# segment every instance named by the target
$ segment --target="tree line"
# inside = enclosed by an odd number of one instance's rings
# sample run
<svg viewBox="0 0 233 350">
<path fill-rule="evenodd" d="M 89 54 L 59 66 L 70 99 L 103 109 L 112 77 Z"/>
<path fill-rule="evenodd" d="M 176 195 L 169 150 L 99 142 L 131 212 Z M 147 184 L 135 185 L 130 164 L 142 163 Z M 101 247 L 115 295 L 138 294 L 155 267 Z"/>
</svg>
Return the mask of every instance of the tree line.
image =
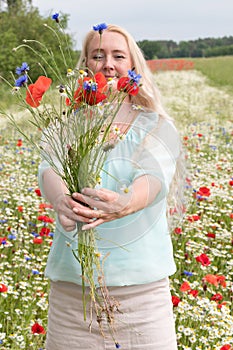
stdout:
<svg viewBox="0 0 233 350">
<path fill-rule="evenodd" d="M 221 38 L 208 38 L 186 41 L 181 41 L 178 43 L 174 41 L 170 40 L 156 41 L 143 40 L 138 42 L 139 46 L 144 53 L 145 57 L 149 60 L 157 58 L 165 58 L 202 57 L 224 56 L 229 55 L 233 55 L 233 36 L 225 36 Z"/>
<path fill-rule="evenodd" d="M 32 0 L 0 0 L 0 26 L 1 30 L 0 41 L 0 75 L 6 79 L 11 79 L 15 72 L 15 68 L 25 62 L 29 63 L 30 69 L 30 78 L 34 80 L 46 71 L 54 81 L 56 78 L 49 67 L 52 61 L 52 55 L 56 62 L 57 68 L 61 70 L 74 67 L 78 59 L 80 52 L 75 49 L 75 43 L 71 35 L 66 32 L 69 18 L 69 14 L 60 14 L 59 18 L 59 26 L 64 30 L 59 30 L 59 43 L 55 33 L 57 29 L 58 25 L 51 17 L 45 18 L 40 15 L 38 8 L 34 7 Z M 162 41 L 151 41 L 147 40 L 137 41 L 147 60 L 157 58 L 204 57 L 229 55 L 233 55 L 233 36 L 228 37 L 199 39 L 192 41 L 182 41 L 178 43 L 172 40 Z M 69 53 L 69 61 L 64 63 L 64 50 L 66 55 Z M 13 49 L 21 45 L 20 49 L 15 50 Z M 63 52 L 61 50 L 61 45 L 64 45 Z M 31 49 L 28 48 L 30 42 Z M 40 59 L 43 55 L 44 60 Z M 48 27 L 53 29 L 49 31 Z M 67 74 L 64 70 L 63 74 Z"/>
</svg>

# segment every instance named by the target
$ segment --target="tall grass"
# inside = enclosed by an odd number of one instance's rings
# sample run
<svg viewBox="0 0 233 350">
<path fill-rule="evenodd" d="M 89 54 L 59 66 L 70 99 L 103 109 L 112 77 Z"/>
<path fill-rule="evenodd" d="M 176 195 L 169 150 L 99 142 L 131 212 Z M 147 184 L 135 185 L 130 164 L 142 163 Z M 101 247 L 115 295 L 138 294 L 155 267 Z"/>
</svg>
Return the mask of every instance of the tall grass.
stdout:
<svg viewBox="0 0 233 350">
<path fill-rule="evenodd" d="M 193 63 L 194 61 L 194 66 L 196 70 L 200 71 L 200 72 L 208 77 L 210 81 L 210 83 L 214 85 L 222 88 L 226 88 L 228 91 L 233 93 L 233 56 L 224 56 L 220 57 L 200 58 L 192 59 Z"/>
</svg>

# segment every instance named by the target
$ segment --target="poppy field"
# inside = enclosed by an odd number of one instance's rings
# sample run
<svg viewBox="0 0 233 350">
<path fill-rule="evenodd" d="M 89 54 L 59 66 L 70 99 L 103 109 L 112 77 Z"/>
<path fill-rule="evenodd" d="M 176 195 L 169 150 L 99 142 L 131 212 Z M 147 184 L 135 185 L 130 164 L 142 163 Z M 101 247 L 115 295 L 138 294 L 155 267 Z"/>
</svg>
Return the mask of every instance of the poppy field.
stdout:
<svg viewBox="0 0 233 350">
<path fill-rule="evenodd" d="M 159 59 L 147 60 L 147 63 L 151 71 L 154 73 L 158 71 L 162 71 L 173 70 L 171 71 L 177 70 L 181 70 L 194 69 L 194 62 L 190 60 L 186 59 L 177 59 L 171 58 L 173 59 Z"/>
<path fill-rule="evenodd" d="M 171 71 L 155 73 L 155 81 L 161 91 L 165 105 L 170 114 L 177 122 L 187 159 L 188 169 L 186 184 L 188 199 L 183 218 L 171 233 L 173 241 L 177 272 L 170 278 L 172 299 L 177 330 L 178 349 L 195 350 L 233 350 L 233 189 L 233 108 L 232 97 L 223 89 L 211 87 L 204 76 L 193 70 Z M 0 185 L 1 189 L 0 208 L 0 267 L 1 271 L 0 288 L 0 348 L 4 350 L 9 349 L 44 350 L 47 320 L 49 281 L 43 276 L 49 250 L 52 244 L 54 228 L 54 213 L 52 208 L 41 196 L 37 180 L 37 168 L 41 158 L 26 141 L 1 120 L 0 149 Z"/>
</svg>

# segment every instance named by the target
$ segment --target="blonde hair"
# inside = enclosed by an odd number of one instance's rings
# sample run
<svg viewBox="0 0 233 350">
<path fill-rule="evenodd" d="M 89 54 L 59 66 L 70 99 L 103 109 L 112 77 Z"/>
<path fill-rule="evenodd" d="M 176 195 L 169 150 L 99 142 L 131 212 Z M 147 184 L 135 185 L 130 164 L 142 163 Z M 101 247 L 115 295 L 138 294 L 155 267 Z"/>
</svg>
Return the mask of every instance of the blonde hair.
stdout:
<svg viewBox="0 0 233 350">
<path fill-rule="evenodd" d="M 131 102 L 135 104 L 140 105 L 156 112 L 162 117 L 169 118 L 168 114 L 167 114 L 162 105 L 161 101 L 160 94 L 155 84 L 154 77 L 147 64 L 143 54 L 139 47 L 134 39 L 131 34 L 121 27 L 116 25 L 111 24 L 103 31 L 118 33 L 122 35 L 125 39 L 128 45 L 129 50 L 131 54 L 131 59 L 136 73 L 141 75 L 143 77 L 141 79 L 142 85 L 137 96 L 131 97 Z M 92 30 L 87 33 L 87 34 L 83 42 L 83 47 L 78 63 L 78 67 L 81 68 L 85 61 L 88 55 L 89 44 L 93 38 L 96 34 L 96 31 Z"/>
</svg>

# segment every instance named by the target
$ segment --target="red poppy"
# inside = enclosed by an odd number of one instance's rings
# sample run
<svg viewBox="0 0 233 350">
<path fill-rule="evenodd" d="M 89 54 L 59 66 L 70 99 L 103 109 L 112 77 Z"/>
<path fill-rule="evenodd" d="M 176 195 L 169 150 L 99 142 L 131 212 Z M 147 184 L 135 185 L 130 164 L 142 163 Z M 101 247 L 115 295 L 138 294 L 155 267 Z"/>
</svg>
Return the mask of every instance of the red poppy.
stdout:
<svg viewBox="0 0 233 350">
<path fill-rule="evenodd" d="M 224 345 L 219 349 L 222 350 L 232 350 L 232 346 L 230 344 L 226 344 Z"/>
<path fill-rule="evenodd" d="M 211 300 L 212 300 L 217 302 L 222 300 L 223 298 L 223 296 L 219 293 L 214 294 L 211 298 Z"/>
<path fill-rule="evenodd" d="M 184 281 L 180 287 L 180 291 L 183 292 L 190 291 L 191 289 L 190 285 L 186 280 L 185 283 Z"/>
<path fill-rule="evenodd" d="M 39 236 L 48 236 L 50 232 L 50 229 L 47 227 L 42 227 L 39 234 L 41 235 Z"/>
<path fill-rule="evenodd" d="M 44 94 L 49 88 L 52 82 L 53 81 L 49 78 L 44 76 L 40 76 L 34 84 L 30 84 L 26 93 L 26 101 L 31 107 L 35 107 L 34 108 L 39 106 L 41 101 Z"/>
<path fill-rule="evenodd" d="M 37 218 L 37 220 L 42 221 L 46 223 L 53 223 L 54 221 L 54 219 L 49 217 L 45 215 L 39 215 Z"/>
<path fill-rule="evenodd" d="M 209 283 L 215 285 L 213 286 L 218 286 L 218 283 L 217 276 L 212 274 L 207 274 L 203 279 L 203 281 L 205 281 Z"/>
<path fill-rule="evenodd" d="M 39 197 L 41 197 L 41 192 L 39 188 L 37 188 L 36 187 L 35 192 Z"/>
<path fill-rule="evenodd" d="M 39 206 L 39 210 L 43 211 L 44 209 L 48 208 L 52 208 L 52 205 L 48 203 L 40 203 Z"/>
<path fill-rule="evenodd" d="M 36 322 L 36 323 L 33 324 L 31 328 L 31 332 L 34 334 L 44 334 L 46 333 L 44 327 L 40 325 L 40 324 Z"/>
<path fill-rule="evenodd" d="M 5 284 L 1 283 L 0 284 L 0 293 L 3 293 L 8 291 L 8 288 Z"/>
<path fill-rule="evenodd" d="M 180 298 L 176 296 L 172 296 L 172 303 L 174 307 L 177 307 L 178 305 L 181 301 L 181 299 Z"/>
<path fill-rule="evenodd" d="M 199 290 L 193 289 L 189 291 L 188 294 L 190 294 L 194 297 L 196 298 L 197 297 L 199 292 L 197 291 Z"/>
<path fill-rule="evenodd" d="M 182 228 L 178 227 L 177 226 L 174 230 L 175 233 L 178 234 L 182 234 Z"/>
<path fill-rule="evenodd" d="M 198 191 L 195 193 L 195 197 L 200 200 L 202 200 L 211 195 L 210 189 L 204 186 L 202 187 L 200 187 Z"/>
<path fill-rule="evenodd" d="M 233 179 L 229 181 L 229 185 L 232 186 L 233 186 Z"/>
<path fill-rule="evenodd" d="M 18 206 L 17 209 L 19 212 L 23 212 L 23 206 Z"/>
<path fill-rule="evenodd" d="M 223 287 L 226 287 L 226 281 L 224 280 L 226 280 L 225 276 L 219 275 L 215 276 L 217 277 L 217 280 L 219 284 Z"/>
<path fill-rule="evenodd" d="M 42 244 L 43 242 L 43 238 L 41 237 L 36 237 L 33 239 L 33 243 L 36 244 Z"/>
<path fill-rule="evenodd" d="M 213 240 L 216 236 L 216 234 L 214 233 L 209 232 L 205 235 L 209 238 L 213 238 Z"/>
<path fill-rule="evenodd" d="M 222 287 L 226 287 L 226 283 L 225 278 L 226 280 L 225 276 L 219 275 L 208 274 L 203 278 L 203 282 L 204 281 L 210 282 L 209 283 L 214 285 L 217 286 L 220 284 Z"/>
<path fill-rule="evenodd" d="M 124 91 L 128 93 L 130 95 L 136 96 L 138 94 L 139 88 L 138 84 L 136 82 L 132 82 L 132 80 L 128 77 L 122 77 L 118 80 L 117 87 L 118 91 Z"/>
<path fill-rule="evenodd" d="M 17 147 L 21 147 L 23 144 L 22 140 L 20 138 L 17 142 Z"/>
<path fill-rule="evenodd" d="M 220 309 L 227 304 L 227 302 L 223 302 L 217 305 L 218 310 L 219 309 Z"/>
<path fill-rule="evenodd" d="M 95 105 L 101 102 L 107 98 L 107 96 L 105 93 L 108 87 L 106 78 L 105 77 L 101 72 L 99 72 L 95 74 L 93 78 L 87 77 L 82 78 L 78 81 L 79 85 L 78 89 L 75 91 L 74 96 L 74 108 L 76 109 L 83 103 L 85 103 L 89 105 Z M 67 97 L 66 102 L 68 106 L 72 105 L 72 102 Z"/>
<path fill-rule="evenodd" d="M 211 262 L 210 261 L 210 260 L 207 255 L 203 253 L 203 254 L 200 255 L 195 258 L 197 262 L 199 262 L 204 266 L 209 266 Z"/>
<path fill-rule="evenodd" d="M 201 217 L 198 215 L 194 215 L 196 214 L 192 215 L 191 215 L 187 217 L 187 220 L 191 222 L 200 220 Z"/>
</svg>

